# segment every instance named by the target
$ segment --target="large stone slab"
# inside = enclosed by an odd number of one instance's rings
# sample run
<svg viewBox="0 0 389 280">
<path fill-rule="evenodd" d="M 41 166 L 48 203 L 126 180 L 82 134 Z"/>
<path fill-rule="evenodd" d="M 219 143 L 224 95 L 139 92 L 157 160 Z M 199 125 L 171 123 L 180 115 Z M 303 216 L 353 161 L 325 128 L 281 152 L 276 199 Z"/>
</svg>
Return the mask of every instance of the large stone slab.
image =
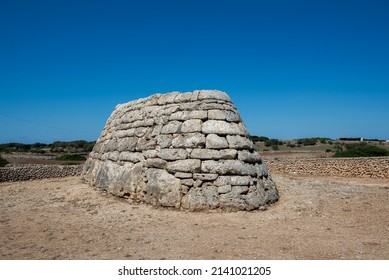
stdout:
<svg viewBox="0 0 389 280">
<path fill-rule="evenodd" d="M 209 120 L 205 122 L 204 122 L 202 127 L 202 131 L 204 134 L 208 134 L 229 135 L 241 135 L 246 136 L 247 132 L 245 128 L 241 125 L 236 123 L 232 123 L 224 121 L 218 120 Z"/>
<path fill-rule="evenodd" d="M 181 202 L 181 191 L 180 193 L 181 185 L 180 180 L 176 178 L 165 170 L 157 169 L 150 169 L 146 172 L 147 184 L 147 202 L 148 202 L 154 205 L 159 205 L 169 207 L 173 207 L 180 208 Z"/>
<path fill-rule="evenodd" d="M 256 176 L 257 172 L 256 167 L 253 165 L 244 163 L 240 161 L 236 160 L 222 160 L 218 161 L 210 160 L 206 160 L 201 163 L 201 171 L 205 173 L 227 174 L 238 175 L 245 175 Z"/>
<path fill-rule="evenodd" d="M 158 157 L 164 160 L 168 160 L 171 161 L 176 160 L 180 160 L 187 159 L 189 155 L 189 153 L 184 149 L 163 149 L 158 152 Z"/>
<path fill-rule="evenodd" d="M 199 90 L 198 100 L 213 99 L 221 100 L 229 102 L 232 102 L 229 96 L 225 93 L 220 91 L 212 90 L 201 90 L 200 92 Z"/>
<path fill-rule="evenodd" d="M 229 148 L 229 145 L 226 138 L 225 137 L 221 137 L 215 134 L 208 134 L 206 138 L 206 148 L 209 149 L 222 149 Z"/>
<path fill-rule="evenodd" d="M 173 173 L 178 172 L 191 173 L 200 172 L 201 168 L 201 161 L 197 159 L 187 159 L 185 160 L 179 160 L 171 162 L 168 163 L 166 168 L 169 172 Z"/>
</svg>

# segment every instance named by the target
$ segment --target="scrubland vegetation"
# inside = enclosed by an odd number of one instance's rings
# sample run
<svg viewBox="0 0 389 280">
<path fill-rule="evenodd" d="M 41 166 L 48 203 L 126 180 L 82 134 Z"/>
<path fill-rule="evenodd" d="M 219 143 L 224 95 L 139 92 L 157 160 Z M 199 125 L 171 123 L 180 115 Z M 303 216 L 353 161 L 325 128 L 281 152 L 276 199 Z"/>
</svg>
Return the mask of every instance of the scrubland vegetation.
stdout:
<svg viewBox="0 0 389 280">
<path fill-rule="evenodd" d="M 79 140 L 75 141 L 68 142 L 56 141 L 51 144 L 37 143 L 32 144 L 12 143 L 0 144 L 0 153 L 25 152 L 29 152 L 38 154 L 59 153 L 69 152 L 72 153 L 86 153 L 92 151 L 93 147 L 94 147 L 95 141 L 90 142 L 83 140 Z"/>
<path fill-rule="evenodd" d="M 8 161 L 3 158 L 0 156 L 0 167 L 3 167 L 8 164 Z"/>
<path fill-rule="evenodd" d="M 384 140 L 374 139 L 368 139 L 363 142 L 355 142 L 331 139 L 322 137 L 302 138 L 291 140 L 286 140 L 282 141 L 278 139 L 273 139 L 263 136 L 251 136 L 251 139 L 256 143 L 256 147 L 261 151 L 320 151 L 334 153 L 334 157 L 366 157 L 389 156 L 389 145 Z"/>
</svg>

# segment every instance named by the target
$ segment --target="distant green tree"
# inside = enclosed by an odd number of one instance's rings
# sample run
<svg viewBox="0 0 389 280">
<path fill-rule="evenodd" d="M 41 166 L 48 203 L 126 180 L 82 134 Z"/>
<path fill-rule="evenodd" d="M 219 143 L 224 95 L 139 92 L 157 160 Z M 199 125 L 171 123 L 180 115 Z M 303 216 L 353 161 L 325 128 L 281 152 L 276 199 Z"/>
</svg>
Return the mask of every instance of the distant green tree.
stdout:
<svg viewBox="0 0 389 280">
<path fill-rule="evenodd" d="M 275 150 L 278 150 L 279 148 L 279 144 L 282 143 L 282 142 L 277 139 L 270 139 L 265 141 L 265 146 L 268 147 L 272 147 L 274 151 Z"/>
<path fill-rule="evenodd" d="M 259 140 L 260 142 L 264 142 L 269 140 L 269 138 L 264 136 L 259 136 Z"/>
<path fill-rule="evenodd" d="M 0 167 L 5 167 L 9 162 L 7 160 L 0 156 Z"/>
<path fill-rule="evenodd" d="M 253 135 L 255 136 L 250 136 L 251 140 L 254 142 L 264 142 L 268 140 L 269 140 L 269 138 L 264 136 L 257 136 Z"/>
</svg>

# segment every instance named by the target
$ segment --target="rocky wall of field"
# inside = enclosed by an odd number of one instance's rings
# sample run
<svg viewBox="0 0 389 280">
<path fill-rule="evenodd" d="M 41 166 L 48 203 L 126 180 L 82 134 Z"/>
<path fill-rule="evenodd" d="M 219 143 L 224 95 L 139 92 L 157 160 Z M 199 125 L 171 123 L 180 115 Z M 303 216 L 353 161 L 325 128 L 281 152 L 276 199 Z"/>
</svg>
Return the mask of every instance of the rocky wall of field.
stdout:
<svg viewBox="0 0 389 280">
<path fill-rule="evenodd" d="M 67 166 L 63 165 L 14 165 L 0 168 L 0 182 L 11 182 L 32 180 L 48 178 L 60 178 L 72 176 L 77 176 L 81 175 L 82 165 L 71 165 Z"/>
<path fill-rule="evenodd" d="M 389 179 L 389 157 L 363 158 L 304 158 L 278 157 L 268 158 L 264 157 L 264 160 L 268 166 L 270 172 L 285 174 L 314 175 L 317 176 L 331 176 L 357 178 L 385 178 Z"/>
</svg>

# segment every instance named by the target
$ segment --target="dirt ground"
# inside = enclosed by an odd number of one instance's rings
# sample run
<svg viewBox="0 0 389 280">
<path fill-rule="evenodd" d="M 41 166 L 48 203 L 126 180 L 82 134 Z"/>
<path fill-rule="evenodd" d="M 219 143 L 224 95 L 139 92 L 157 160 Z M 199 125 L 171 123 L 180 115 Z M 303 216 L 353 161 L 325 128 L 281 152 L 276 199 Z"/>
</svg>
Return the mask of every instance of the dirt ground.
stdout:
<svg viewBox="0 0 389 280">
<path fill-rule="evenodd" d="M 79 177 L 0 184 L 0 259 L 223 259 L 389 259 L 389 182 L 384 180 L 314 177 L 272 174 L 280 193 L 280 201 L 263 211 L 245 212 L 184 212 L 176 210 L 162 209 L 115 197 L 84 184 Z"/>
</svg>

